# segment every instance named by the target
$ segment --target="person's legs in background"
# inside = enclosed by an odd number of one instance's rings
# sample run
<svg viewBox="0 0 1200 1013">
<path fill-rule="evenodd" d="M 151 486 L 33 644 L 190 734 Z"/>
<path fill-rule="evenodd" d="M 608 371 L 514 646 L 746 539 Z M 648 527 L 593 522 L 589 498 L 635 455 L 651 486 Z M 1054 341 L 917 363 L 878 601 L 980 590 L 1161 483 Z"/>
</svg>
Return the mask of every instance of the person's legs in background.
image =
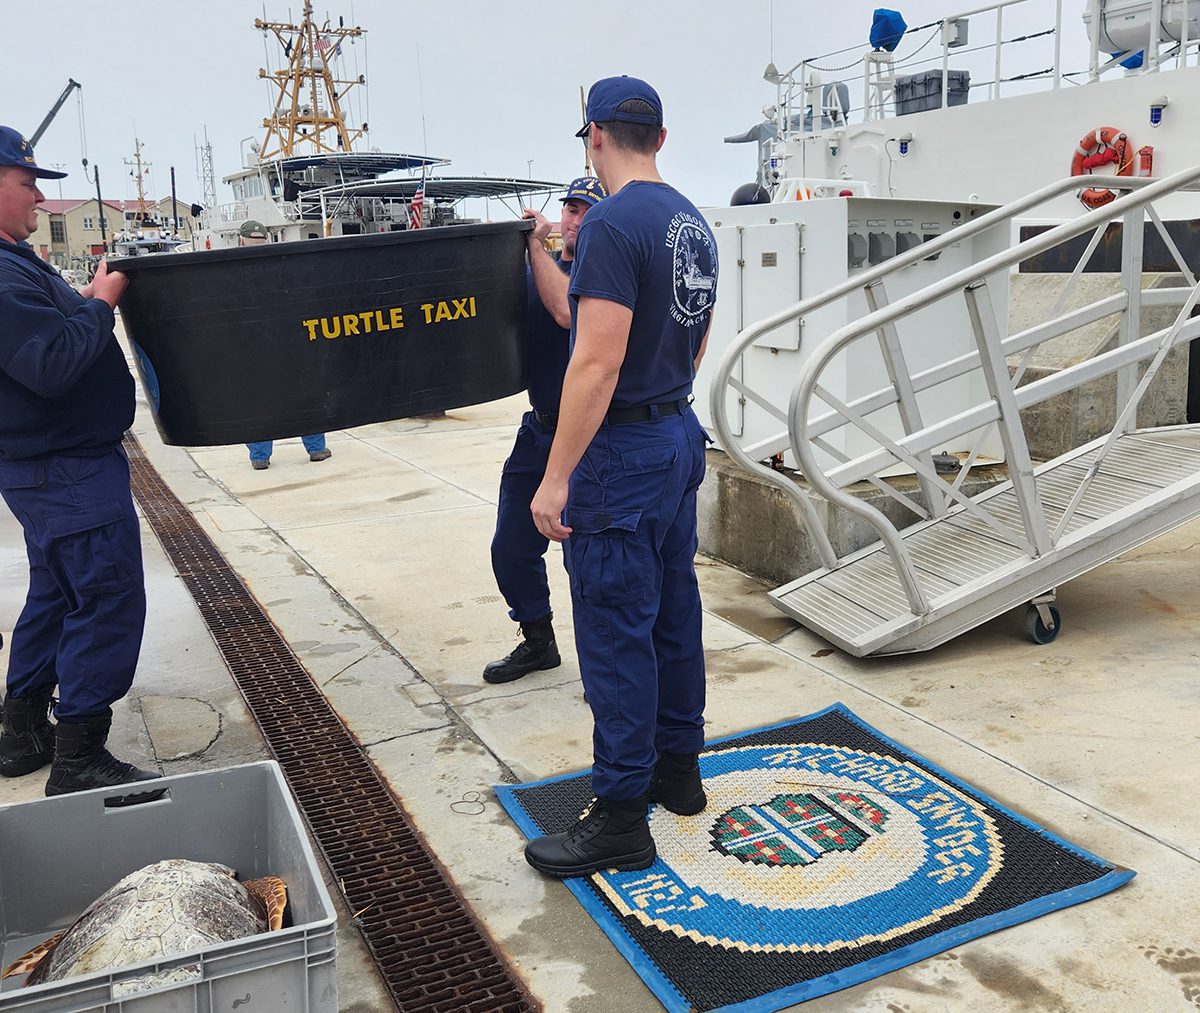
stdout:
<svg viewBox="0 0 1200 1013">
<path fill-rule="evenodd" d="M 273 441 L 261 441 L 247 444 L 250 459 L 252 466 L 255 470 L 264 470 L 268 468 L 273 446 Z"/>
<path fill-rule="evenodd" d="M 332 456 L 332 452 L 326 447 L 326 439 L 324 433 L 301 437 L 302 441 L 311 462 L 317 462 L 327 460 Z"/>
</svg>

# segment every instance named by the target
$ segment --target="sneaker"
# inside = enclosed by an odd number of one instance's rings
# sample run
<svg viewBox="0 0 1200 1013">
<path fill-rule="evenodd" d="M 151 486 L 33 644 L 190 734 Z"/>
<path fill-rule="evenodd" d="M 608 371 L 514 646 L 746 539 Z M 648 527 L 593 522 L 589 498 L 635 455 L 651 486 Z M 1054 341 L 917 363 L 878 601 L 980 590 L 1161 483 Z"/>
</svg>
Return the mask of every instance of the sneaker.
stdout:
<svg viewBox="0 0 1200 1013">
<path fill-rule="evenodd" d="M 326 448 L 309 454 L 309 458 L 311 462 L 320 462 L 328 459 L 333 455 L 330 449 Z"/>
<path fill-rule="evenodd" d="M 265 470 L 269 468 L 269 460 L 253 460 L 251 463 L 253 470 Z"/>
</svg>

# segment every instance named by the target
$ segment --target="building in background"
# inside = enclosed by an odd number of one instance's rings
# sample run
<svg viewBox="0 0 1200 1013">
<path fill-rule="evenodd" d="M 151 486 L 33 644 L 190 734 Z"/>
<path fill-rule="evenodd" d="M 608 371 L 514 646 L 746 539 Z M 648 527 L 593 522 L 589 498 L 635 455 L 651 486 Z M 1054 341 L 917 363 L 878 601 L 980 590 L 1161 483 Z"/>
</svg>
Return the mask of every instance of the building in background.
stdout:
<svg viewBox="0 0 1200 1013">
<path fill-rule="evenodd" d="M 87 267 L 105 252 L 101 232 L 100 213 L 95 199 L 56 199 L 46 200 L 39 208 L 39 227 L 28 240 L 40 257 L 59 267 Z M 172 221 L 172 203 L 169 195 L 159 200 L 145 202 L 144 214 L 159 223 L 165 232 L 172 232 L 181 240 L 190 241 L 195 224 L 191 216 L 191 203 L 183 200 L 176 201 L 177 220 Z M 115 234 L 124 231 L 136 231 L 140 214 L 137 200 L 124 201 L 105 200 L 103 216 L 109 251 Z"/>
</svg>

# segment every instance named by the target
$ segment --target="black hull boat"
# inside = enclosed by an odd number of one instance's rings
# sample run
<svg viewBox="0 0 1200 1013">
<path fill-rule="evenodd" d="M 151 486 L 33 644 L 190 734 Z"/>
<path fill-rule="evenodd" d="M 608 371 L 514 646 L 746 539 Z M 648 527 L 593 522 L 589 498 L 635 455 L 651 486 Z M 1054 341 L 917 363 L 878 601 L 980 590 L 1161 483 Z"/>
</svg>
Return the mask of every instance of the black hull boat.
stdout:
<svg viewBox="0 0 1200 1013">
<path fill-rule="evenodd" d="M 317 433 L 478 404 L 516 393 L 524 387 L 525 237 L 533 223 L 520 221 L 424 229 L 109 261 L 111 268 L 129 273 L 130 283 L 120 309 L 159 432 L 168 445 L 199 446 L 243 443 Z"/>
</svg>

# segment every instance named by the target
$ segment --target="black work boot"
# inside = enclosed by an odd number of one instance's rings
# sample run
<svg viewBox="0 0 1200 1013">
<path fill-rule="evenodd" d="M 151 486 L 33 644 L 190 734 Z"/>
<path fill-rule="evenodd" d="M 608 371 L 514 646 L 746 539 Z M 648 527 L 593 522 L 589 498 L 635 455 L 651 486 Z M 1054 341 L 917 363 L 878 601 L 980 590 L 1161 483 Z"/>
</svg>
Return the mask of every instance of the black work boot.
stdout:
<svg viewBox="0 0 1200 1013">
<path fill-rule="evenodd" d="M 684 754 L 664 751 L 660 753 L 654 771 L 648 795 L 649 801 L 660 805 L 678 815 L 696 815 L 705 809 L 707 800 L 703 787 L 696 753 Z"/>
<path fill-rule="evenodd" d="M 524 622 L 519 624 L 524 638 L 510 654 L 503 659 L 489 663 L 484 669 L 483 678 L 487 683 L 498 684 L 513 681 L 533 671 L 556 668 L 562 663 L 556 644 L 551 614 L 532 622 Z"/>
<path fill-rule="evenodd" d="M 56 725 L 55 754 L 45 792 L 46 796 L 51 796 L 97 788 L 110 787 L 159 778 L 158 773 L 140 769 L 115 758 L 105 747 L 112 720 L 112 710 L 107 708 L 105 713 L 70 723 L 60 720 Z"/>
<path fill-rule="evenodd" d="M 7 696 L 3 703 L 3 730 L 0 736 L 0 776 L 9 777 L 24 776 L 41 768 L 54 759 L 54 727 L 49 720 L 49 712 L 53 702 L 51 689 L 42 692 L 21 697 Z"/>
<path fill-rule="evenodd" d="M 635 800 L 619 801 L 596 798 L 574 827 L 564 832 L 537 838 L 526 845 L 525 856 L 529 864 L 543 874 L 561 877 L 587 875 L 599 870 L 612 868 L 621 871 L 645 869 L 656 860 L 656 848 L 647 823 L 647 800 L 643 797 Z"/>
</svg>

